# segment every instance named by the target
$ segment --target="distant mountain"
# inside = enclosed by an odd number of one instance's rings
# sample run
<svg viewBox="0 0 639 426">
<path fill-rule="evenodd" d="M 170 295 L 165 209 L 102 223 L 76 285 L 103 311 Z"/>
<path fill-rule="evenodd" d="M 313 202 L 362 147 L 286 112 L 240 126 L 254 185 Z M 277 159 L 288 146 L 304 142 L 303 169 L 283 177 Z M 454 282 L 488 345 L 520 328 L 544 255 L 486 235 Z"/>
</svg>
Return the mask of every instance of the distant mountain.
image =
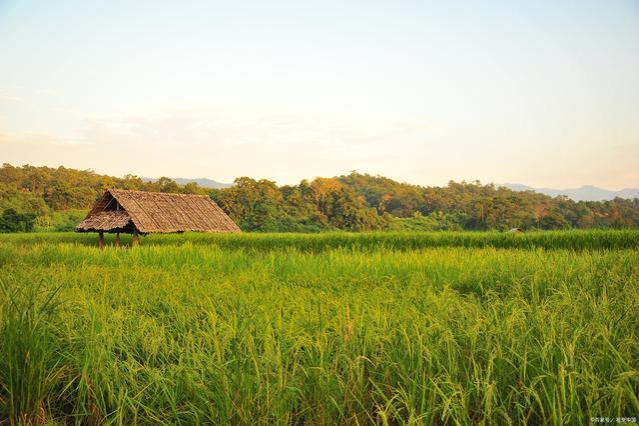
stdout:
<svg viewBox="0 0 639 426">
<path fill-rule="evenodd" d="M 207 178 L 198 178 L 194 179 L 182 178 L 175 178 L 174 180 L 179 184 L 183 185 L 192 182 L 196 183 L 201 187 L 217 189 L 226 188 L 233 186 L 233 184 L 227 183 L 218 182 Z"/>
<path fill-rule="evenodd" d="M 505 187 L 515 191 L 527 191 L 529 190 L 555 197 L 555 196 L 564 195 L 576 201 L 598 201 L 611 200 L 617 197 L 630 199 L 635 198 L 639 198 L 639 188 L 628 188 L 617 191 L 613 191 L 604 189 L 590 185 L 583 186 L 579 188 L 567 189 L 537 188 L 530 187 L 522 184 L 516 184 L 507 183 L 496 185 Z"/>
<path fill-rule="evenodd" d="M 185 178 L 172 178 L 175 182 L 181 185 L 184 185 L 192 182 L 197 183 L 200 187 L 216 189 L 227 188 L 233 186 L 232 184 L 219 182 L 206 178 L 197 178 L 193 179 Z M 153 182 L 158 180 L 158 178 L 151 178 L 143 177 L 142 180 L 149 182 Z"/>
</svg>

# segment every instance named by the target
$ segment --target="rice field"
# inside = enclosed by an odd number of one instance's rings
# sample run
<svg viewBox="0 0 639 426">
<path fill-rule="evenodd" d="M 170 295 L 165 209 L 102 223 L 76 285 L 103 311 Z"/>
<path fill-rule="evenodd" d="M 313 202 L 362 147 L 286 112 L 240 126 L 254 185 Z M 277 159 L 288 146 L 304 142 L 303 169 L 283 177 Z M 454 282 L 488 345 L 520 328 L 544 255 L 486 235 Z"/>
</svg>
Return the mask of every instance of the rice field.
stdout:
<svg viewBox="0 0 639 426">
<path fill-rule="evenodd" d="M 539 232 L 520 235 L 493 233 L 433 233 L 182 235 L 144 237 L 141 247 L 98 250 L 95 235 L 61 234 L 0 234 L 0 424 L 322 424 L 589 424 L 594 418 L 639 419 L 639 231 Z"/>
</svg>

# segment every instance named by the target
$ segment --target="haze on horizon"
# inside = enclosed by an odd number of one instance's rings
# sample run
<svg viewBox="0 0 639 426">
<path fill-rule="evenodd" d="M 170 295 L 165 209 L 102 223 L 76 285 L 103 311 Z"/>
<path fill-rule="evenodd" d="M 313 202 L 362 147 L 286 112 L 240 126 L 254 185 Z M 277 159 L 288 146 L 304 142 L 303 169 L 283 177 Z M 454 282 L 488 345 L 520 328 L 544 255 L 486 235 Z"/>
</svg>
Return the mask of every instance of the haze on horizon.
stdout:
<svg viewBox="0 0 639 426">
<path fill-rule="evenodd" d="M 0 163 L 75 167 L 113 175 L 205 177 L 228 183 L 238 176 L 265 177 L 283 184 L 317 176 L 333 176 L 356 170 L 422 185 L 441 185 L 452 179 L 500 183 L 517 182 L 536 187 L 568 188 L 590 184 L 613 189 L 639 186 L 639 3 L 631 1 L 504 2 L 384 2 L 290 1 L 266 2 L 194 1 L 177 4 L 173 2 L 77 1 L 47 2 L 0 0 Z"/>
</svg>

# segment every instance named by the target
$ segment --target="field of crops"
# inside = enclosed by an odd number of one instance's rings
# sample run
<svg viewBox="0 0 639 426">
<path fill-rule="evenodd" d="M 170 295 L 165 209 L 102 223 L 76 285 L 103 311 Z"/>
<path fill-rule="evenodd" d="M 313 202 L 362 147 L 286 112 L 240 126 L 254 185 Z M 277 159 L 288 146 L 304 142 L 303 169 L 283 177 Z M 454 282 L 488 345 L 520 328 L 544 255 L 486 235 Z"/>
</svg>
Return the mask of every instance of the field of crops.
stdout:
<svg viewBox="0 0 639 426">
<path fill-rule="evenodd" d="M 639 417 L 639 231 L 536 232 L 522 235 L 489 233 L 266 235 L 178 235 L 145 237 L 140 248 L 96 248 L 96 235 L 58 234 L 0 235 L 0 421 L 47 424 L 466 424 L 588 424 L 593 417 Z"/>
</svg>

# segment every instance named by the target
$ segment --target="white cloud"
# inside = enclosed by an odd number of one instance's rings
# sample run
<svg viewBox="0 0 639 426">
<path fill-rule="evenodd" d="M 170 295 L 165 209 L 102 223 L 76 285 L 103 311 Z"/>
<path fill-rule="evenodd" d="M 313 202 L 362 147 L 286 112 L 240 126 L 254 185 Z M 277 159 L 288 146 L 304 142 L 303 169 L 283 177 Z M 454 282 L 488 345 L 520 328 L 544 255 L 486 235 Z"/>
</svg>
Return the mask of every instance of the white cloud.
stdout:
<svg viewBox="0 0 639 426">
<path fill-rule="evenodd" d="M 17 96 L 6 94 L 4 94 L 0 93 L 0 102 L 21 102 L 23 99 Z"/>
<path fill-rule="evenodd" d="M 228 181 L 243 175 L 272 178 L 281 183 L 290 183 L 314 176 L 344 173 L 353 169 L 366 170 L 373 165 L 399 163 L 402 159 L 409 163 L 418 161 L 428 135 L 428 129 L 418 123 L 379 123 L 375 126 L 348 123 L 335 117 L 317 115 L 313 116 L 288 113 L 250 116 L 230 113 L 202 111 L 174 111 L 163 113 L 132 116 L 93 116 L 86 119 L 79 139 L 90 146 L 94 156 L 120 174 L 131 173 L 154 176 L 169 174 L 173 176 L 205 176 Z M 92 169 L 103 169 L 92 159 L 86 159 Z"/>
</svg>

